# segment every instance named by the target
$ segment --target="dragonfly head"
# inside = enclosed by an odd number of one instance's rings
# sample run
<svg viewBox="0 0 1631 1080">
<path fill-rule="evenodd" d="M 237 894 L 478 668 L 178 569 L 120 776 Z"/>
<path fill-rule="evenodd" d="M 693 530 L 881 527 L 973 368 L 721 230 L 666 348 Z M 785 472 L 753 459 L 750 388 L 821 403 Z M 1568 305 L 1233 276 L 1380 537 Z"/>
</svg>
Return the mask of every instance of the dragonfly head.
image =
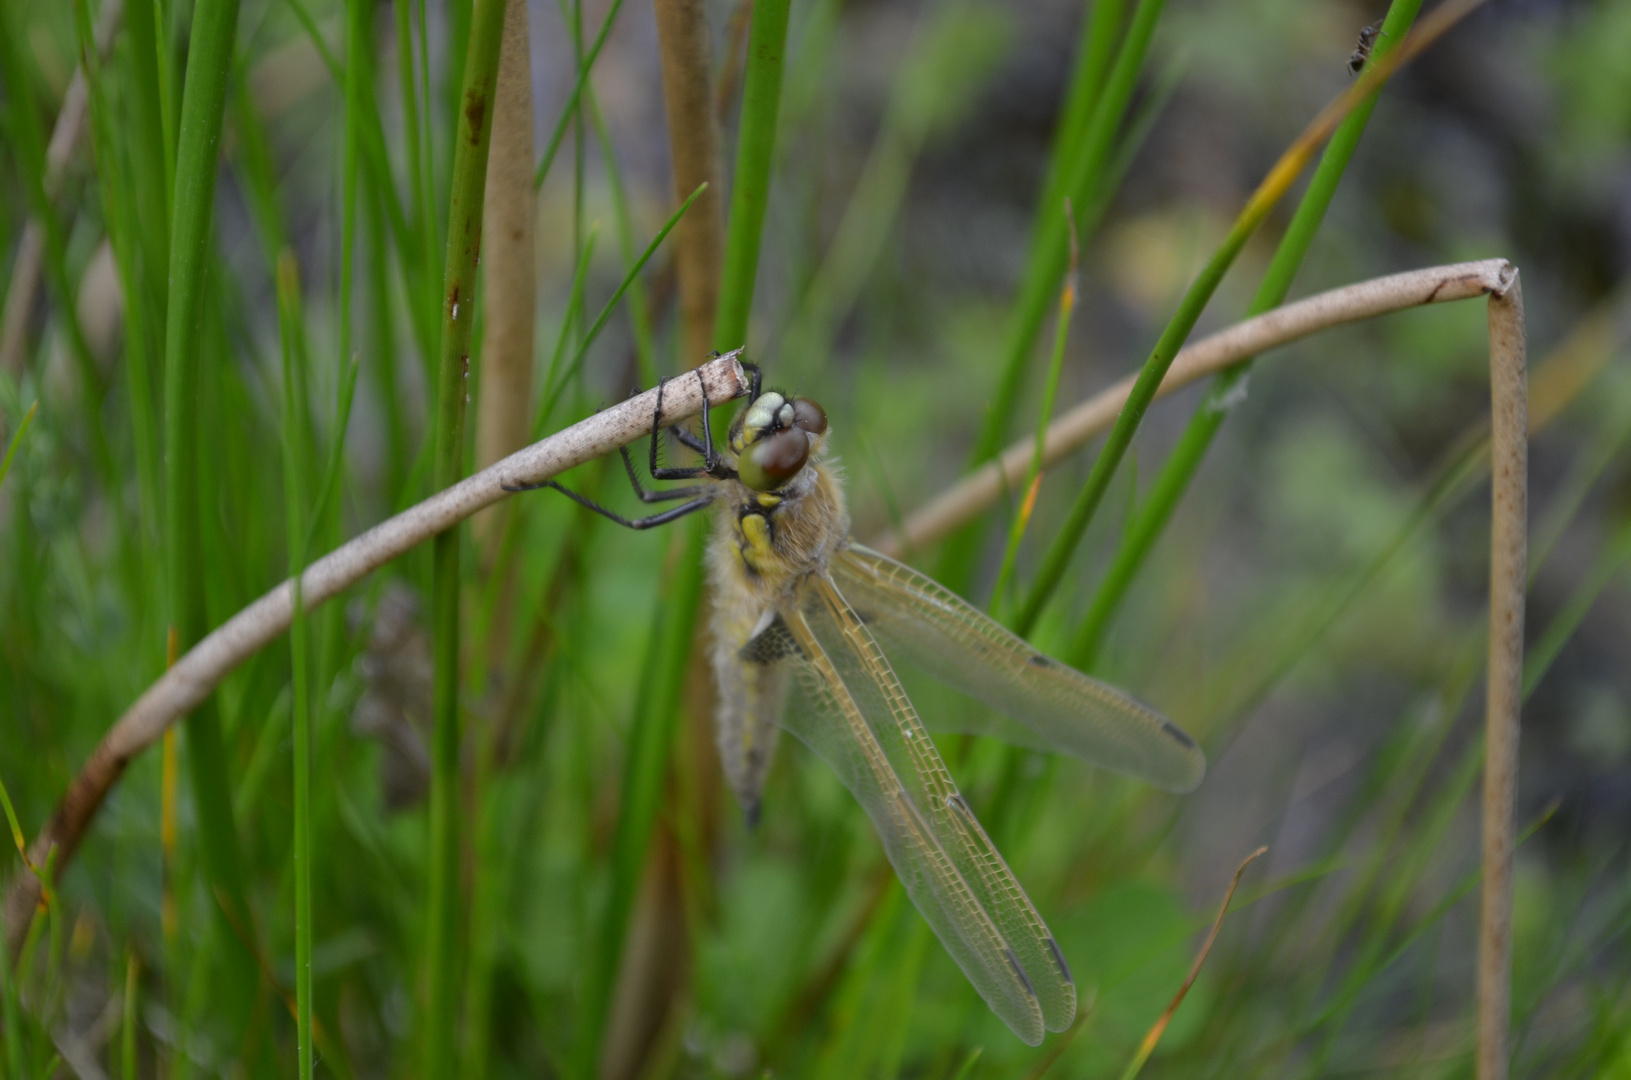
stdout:
<svg viewBox="0 0 1631 1080">
<path fill-rule="evenodd" d="M 775 391 L 765 391 L 737 416 L 731 431 L 730 448 L 737 457 L 739 480 L 754 491 L 772 491 L 782 487 L 800 473 L 824 438 L 828 427 L 827 417 L 820 405 L 808 398 L 788 398 Z"/>
</svg>

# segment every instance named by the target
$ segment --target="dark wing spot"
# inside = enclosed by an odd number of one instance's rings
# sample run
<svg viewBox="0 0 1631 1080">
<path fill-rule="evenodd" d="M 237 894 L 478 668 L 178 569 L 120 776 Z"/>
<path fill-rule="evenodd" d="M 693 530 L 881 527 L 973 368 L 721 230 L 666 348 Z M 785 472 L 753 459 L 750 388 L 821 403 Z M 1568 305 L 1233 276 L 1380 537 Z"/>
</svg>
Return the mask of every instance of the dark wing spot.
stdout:
<svg viewBox="0 0 1631 1080">
<path fill-rule="evenodd" d="M 1035 999 L 1036 995 L 1033 985 L 1021 967 L 1015 955 L 1008 946 L 1004 943 L 1003 950 L 1014 972 L 1029 995 Z"/>
<path fill-rule="evenodd" d="M 1187 749 L 1195 749 L 1197 745 L 1189 735 L 1170 721 L 1162 719 L 1162 729 L 1164 733 Z"/>
<path fill-rule="evenodd" d="M 802 656 L 803 652 L 779 613 L 766 628 L 742 646 L 738 655 L 745 662 L 757 664 L 771 664 L 789 657 Z"/>
<path fill-rule="evenodd" d="M 1055 939 L 1050 936 L 1045 939 L 1046 943 L 1061 974 L 1068 984 L 1074 985 L 1073 974 Z"/>
<path fill-rule="evenodd" d="M 1057 667 L 1057 663 L 1047 656 L 1040 654 L 1034 654 L 1028 659 L 1028 663 L 1032 666 L 1045 669 Z"/>
</svg>

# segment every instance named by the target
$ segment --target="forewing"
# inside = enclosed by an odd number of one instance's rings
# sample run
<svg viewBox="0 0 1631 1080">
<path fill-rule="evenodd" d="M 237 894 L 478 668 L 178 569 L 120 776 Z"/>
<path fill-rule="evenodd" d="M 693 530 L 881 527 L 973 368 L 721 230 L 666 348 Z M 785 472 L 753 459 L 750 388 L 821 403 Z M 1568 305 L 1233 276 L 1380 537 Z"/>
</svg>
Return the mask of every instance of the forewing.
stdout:
<svg viewBox="0 0 1631 1080">
<path fill-rule="evenodd" d="M 787 722 L 797 735 L 830 763 L 868 811 L 910 896 L 988 1004 L 1027 1043 L 1040 1042 L 1043 1028 L 1063 1030 L 1075 1015 L 1075 992 L 1064 958 L 1031 903 L 963 800 L 877 643 L 829 581 L 817 578 L 809 587 L 803 609 L 787 619 L 801 656 L 799 671 L 812 709 L 792 711 Z"/>
<path fill-rule="evenodd" d="M 1156 711 L 1128 695 L 1043 654 L 938 583 L 888 557 L 854 543 L 830 561 L 830 574 L 866 625 L 889 652 L 991 707 L 1009 719 L 983 717 L 946 729 L 992 735 L 1032 748 L 1069 754 L 1178 792 L 1193 790 L 1205 775 L 1205 757 L 1192 738 Z"/>
</svg>

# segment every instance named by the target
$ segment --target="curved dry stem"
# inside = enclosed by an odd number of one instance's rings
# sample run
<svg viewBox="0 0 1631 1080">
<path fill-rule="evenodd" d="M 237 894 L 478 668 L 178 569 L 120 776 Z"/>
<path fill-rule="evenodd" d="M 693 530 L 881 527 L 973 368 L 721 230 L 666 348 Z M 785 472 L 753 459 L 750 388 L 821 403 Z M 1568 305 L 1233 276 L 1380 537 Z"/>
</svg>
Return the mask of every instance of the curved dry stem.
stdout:
<svg viewBox="0 0 1631 1080">
<path fill-rule="evenodd" d="M 1491 296 L 1488 312 L 1490 343 L 1492 443 L 1492 509 L 1489 632 L 1486 713 L 1486 753 L 1483 798 L 1483 872 L 1477 984 L 1478 1045 L 1477 1074 L 1480 1080 L 1506 1080 L 1509 1062 L 1514 811 L 1522 681 L 1527 532 L 1527 386 L 1525 332 L 1520 282 L 1514 270 L 1506 287 Z"/>
<path fill-rule="evenodd" d="M 374 570 L 508 495 L 503 485 L 535 484 L 649 434 L 659 391 L 652 389 L 596 414 L 515 453 L 372 528 L 312 564 L 302 576 L 303 605 L 310 612 Z M 201 703 L 227 674 L 290 628 L 294 584 L 287 579 L 227 621 L 191 648 L 122 715 L 91 754 L 29 850 L 38 866 L 55 847 L 58 874 L 72 855 L 107 794 L 132 759 L 159 740 L 170 725 Z M 747 382 L 738 360 L 739 350 L 700 366 L 701 380 L 689 374 L 669 381 L 663 392 L 663 426 L 671 426 L 700 412 L 704 385 L 711 403 L 726 402 L 746 392 Z M 14 956 L 39 898 L 39 879 L 25 869 L 7 886 L 4 910 L 5 928 Z"/>
<path fill-rule="evenodd" d="M 1184 348 L 1176 357 L 1156 394 L 1158 398 L 1258 354 L 1335 326 L 1417 306 L 1501 293 L 1515 272 L 1505 259 L 1492 259 L 1412 271 L 1371 280 L 1316 295 L 1237 324 Z M 1033 438 L 1011 444 L 997 461 L 983 466 L 906 518 L 899 531 L 876 536 L 868 544 L 892 556 L 922 549 L 970 521 L 1023 481 L 1035 450 Z M 1136 380 L 1136 372 L 1071 410 L 1048 427 L 1043 454 L 1045 469 L 1111 428 Z"/>
</svg>

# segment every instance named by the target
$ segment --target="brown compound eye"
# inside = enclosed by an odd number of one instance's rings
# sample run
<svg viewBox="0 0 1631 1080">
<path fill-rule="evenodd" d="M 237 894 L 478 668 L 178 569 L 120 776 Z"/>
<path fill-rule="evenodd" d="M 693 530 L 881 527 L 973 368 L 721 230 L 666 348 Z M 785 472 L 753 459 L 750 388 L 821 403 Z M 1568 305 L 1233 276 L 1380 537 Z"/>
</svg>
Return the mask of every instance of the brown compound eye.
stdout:
<svg viewBox="0 0 1631 1080">
<path fill-rule="evenodd" d="M 796 427 L 772 435 L 749 448 L 739 459 L 737 465 L 739 479 L 748 488 L 758 491 L 771 491 L 781 486 L 796 475 L 805 465 L 809 456 L 809 434 Z"/>
<path fill-rule="evenodd" d="M 828 424 L 827 415 L 820 405 L 811 399 L 799 397 L 793 400 L 795 426 L 815 435 L 820 435 L 826 432 Z"/>
</svg>

